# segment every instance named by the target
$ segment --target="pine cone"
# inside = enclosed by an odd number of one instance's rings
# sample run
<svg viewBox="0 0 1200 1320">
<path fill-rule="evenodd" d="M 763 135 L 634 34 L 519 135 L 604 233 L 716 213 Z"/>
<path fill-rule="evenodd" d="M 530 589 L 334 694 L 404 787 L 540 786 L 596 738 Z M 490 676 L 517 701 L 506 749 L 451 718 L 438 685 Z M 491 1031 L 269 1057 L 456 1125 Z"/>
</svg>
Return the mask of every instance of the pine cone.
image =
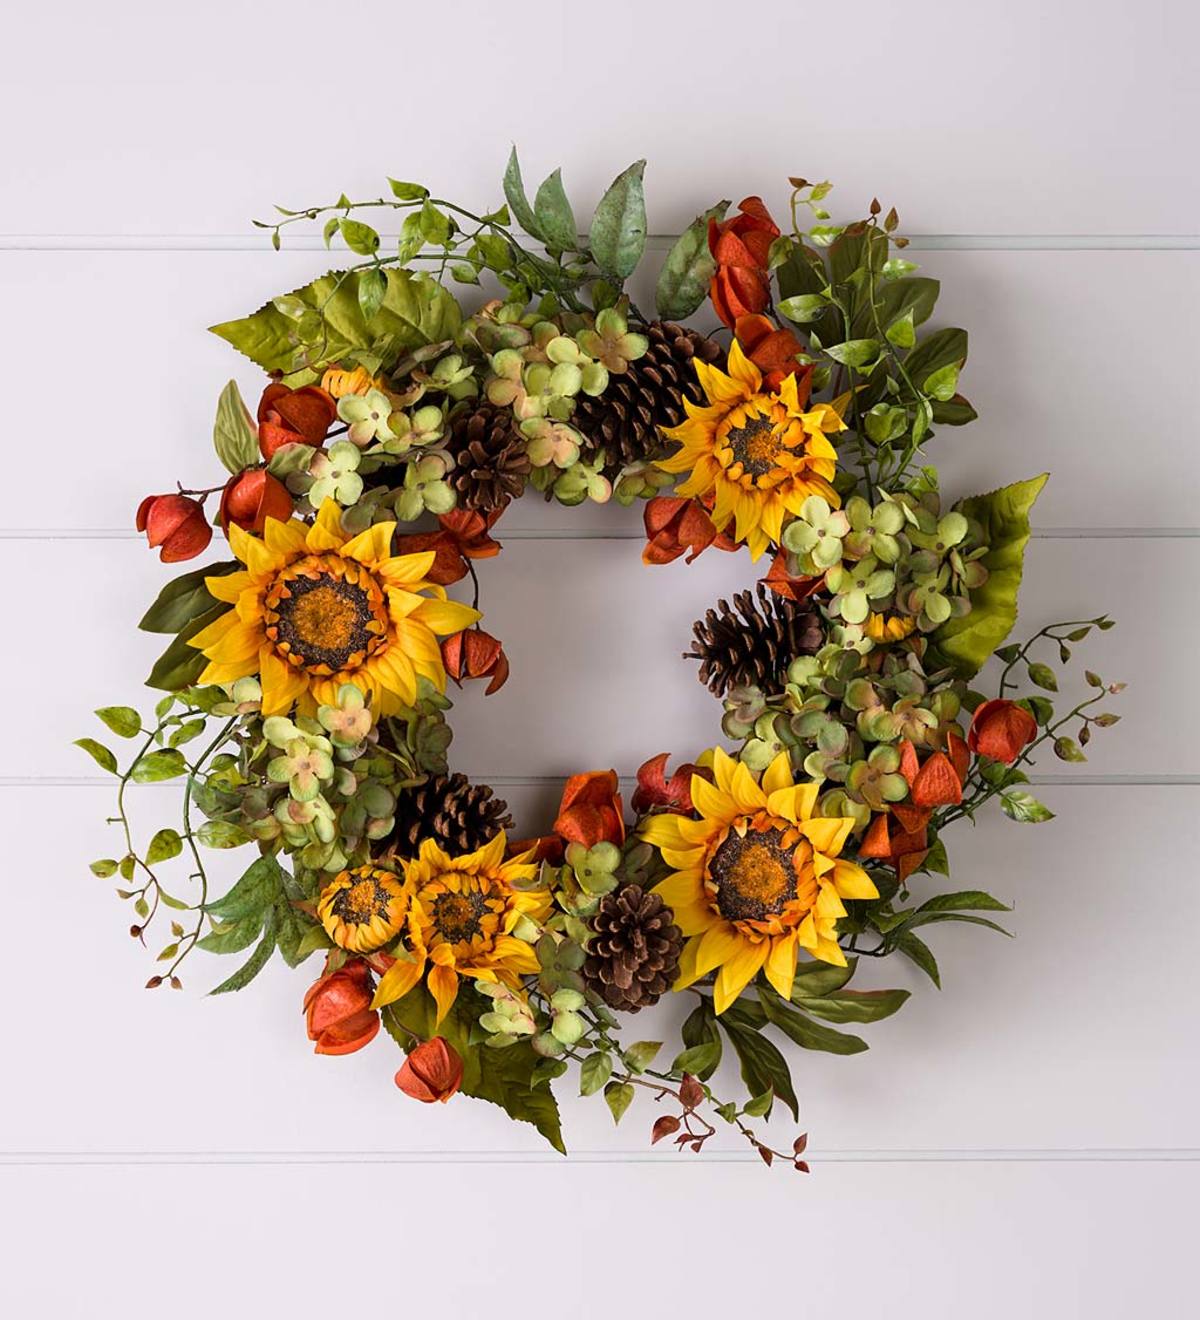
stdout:
<svg viewBox="0 0 1200 1320">
<path fill-rule="evenodd" d="M 584 435 L 592 451 L 603 448 L 606 452 L 605 474 L 613 478 L 624 466 L 660 456 L 667 445 L 658 429 L 676 426 L 684 420 L 683 398 L 699 403 L 704 400 L 692 363 L 694 356 L 711 363 L 723 354 L 719 344 L 710 338 L 670 322 L 654 322 L 643 328 L 650 344 L 646 355 L 630 363 L 626 373 L 611 376 L 605 392 L 598 397 L 579 396 L 571 423 Z"/>
<path fill-rule="evenodd" d="M 655 1003 L 676 978 L 684 937 L 674 922 L 674 914 L 657 895 L 647 892 L 635 884 L 628 884 L 603 898 L 591 923 L 593 935 L 583 969 L 584 981 L 615 1010 L 633 1012 Z"/>
<path fill-rule="evenodd" d="M 448 478 L 458 494 L 460 506 L 485 513 L 503 507 L 523 493 L 531 467 L 525 444 L 510 410 L 484 401 L 470 404 L 451 415 L 446 447 L 456 463 Z"/>
<path fill-rule="evenodd" d="M 401 857 L 415 856 L 421 840 L 432 839 L 452 857 L 481 847 L 502 829 L 511 830 L 514 824 L 506 802 L 495 795 L 491 787 L 483 783 L 473 784 L 461 773 L 431 777 L 423 783 L 398 794 L 394 828 L 389 840 Z"/>
<path fill-rule="evenodd" d="M 733 608 L 723 599 L 692 627 L 696 641 L 684 657 L 700 660 L 699 678 L 719 698 L 731 688 L 742 685 L 772 687 L 782 683 L 789 662 L 799 656 L 815 654 L 824 643 L 824 630 L 820 614 L 807 604 L 787 601 L 759 582 L 756 602 L 750 590 L 733 595 Z"/>
</svg>

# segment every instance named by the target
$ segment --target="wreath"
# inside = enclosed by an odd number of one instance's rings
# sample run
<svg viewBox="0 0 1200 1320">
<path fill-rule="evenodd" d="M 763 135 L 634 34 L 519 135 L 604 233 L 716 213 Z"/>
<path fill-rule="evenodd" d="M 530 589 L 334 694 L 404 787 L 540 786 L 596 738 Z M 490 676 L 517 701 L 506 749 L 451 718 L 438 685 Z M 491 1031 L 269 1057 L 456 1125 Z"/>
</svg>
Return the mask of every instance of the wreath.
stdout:
<svg viewBox="0 0 1200 1320">
<path fill-rule="evenodd" d="M 649 1139 L 696 1151 L 727 1124 L 764 1158 L 806 1171 L 804 1135 L 777 1150 L 761 1126 L 777 1103 L 800 1117 L 784 1046 L 852 1055 L 868 1045 L 848 1029 L 896 1013 L 908 990 L 848 988 L 861 962 L 899 955 L 940 984 L 926 928 L 954 920 L 998 930 L 1004 903 L 980 890 L 937 891 L 949 871 L 944 832 L 993 801 L 1015 822 L 1049 820 L 1025 773 L 1038 748 L 1078 762 L 1093 732 L 1119 718 L 1097 707 L 1121 687 L 1086 671 L 1086 693 L 1063 713 L 1054 669 L 1106 616 L 1056 624 L 1009 643 L 1039 477 L 949 503 L 923 453 L 938 428 L 966 425 L 977 415 L 958 389 L 968 338 L 960 328 L 927 329 L 940 287 L 903 257 L 895 209 L 836 225 L 824 205 L 831 185 L 791 178 L 786 231 L 757 196 L 705 210 L 665 254 L 649 314 L 624 290 L 647 248 L 642 161 L 617 175 L 581 236 L 557 169 L 527 198 L 515 150 L 502 180 L 506 205 L 478 214 L 396 179 L 383 197 L 285 211 L 265 225 L 276 250 L 293 226 L 313 221 L 357 259 L 213 331 L 268 374 L 253 416 L 232 381 L 219 397 L 213 443 L 229 477 L 216 486 L 146 497 L 135 521 L 166 564 L 200 556 L 220 527 L 231 555 L 168 581 L 139 627 L 172 637 L 147 682 L 164 693 L 148 719 L 125 705 L 96 712 L 111 732 L 134 743 L 129 759 L 91 738 L 79 743 L 116 781 L 120 855 L 91 864 L 133 908 L 132 937 L 158 951 L 148 988 L 181 987 L 180 966 L 195 953 L 249 956 L 212 993 L 242 990 L 277 952 L 291 968 L 318 954 L 324 966 L 302 1003 L 317 1054 L 354 1053 L 385 1030 L 406 1054 L 394 1080 L 404 1095 L 432 1103 L 460 1093 L 494 1102 L 563 1150 L 554 1085 L 575 1065 L 583 1095 L 602 1094 L 618 1122 L 641 1091 L 657 1102 Z M 479 563 L 499 555 L 498 519 L 529 487 L 563 504 L 644 501 L 645 563 L 744 550 L 762 579 L 697 621 L 689 657 L 722 707 L 722 745 L 671 768 L 664 753 L 640 766 L 628 824 L 614 770 L 572 776 L 548 831 L 518 841 L 504 801 L 450 768 L 447 679 L 501 688 L 509 671 L 502 642 L 481 627 Z M 182 819 L 146 837 L 130 823 L 129 785 L 182 779 Z M 628 1038 L 628 1015 L 685 990 L 691 1007 L 674 1044 Z M 204 850 L 248 846 L 255 856 L 227 893 L 213 892 Z M 737 1057 L 744 1094 L 714 1089 L 725 1050 Z M 399 218 L 395 246 L 362 217 Z"/>
</svg>

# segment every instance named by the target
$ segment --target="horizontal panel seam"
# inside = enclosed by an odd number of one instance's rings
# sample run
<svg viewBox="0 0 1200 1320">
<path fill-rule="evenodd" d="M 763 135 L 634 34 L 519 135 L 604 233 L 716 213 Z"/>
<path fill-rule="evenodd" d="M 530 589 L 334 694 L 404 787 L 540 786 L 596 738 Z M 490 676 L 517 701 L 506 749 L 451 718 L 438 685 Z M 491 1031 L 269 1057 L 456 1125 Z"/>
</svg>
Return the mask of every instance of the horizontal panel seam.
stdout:
<svg viewBox="0 0 1200 1320">
<path fill-rule="evenodd" d="M 429 1151 L 381 1152 L 0 1152 L 0 1167 L 307 1165 L 404 1164 L 563 1165 L 564 1157 L 550 1152 L 484 1151 Z M 1087 1149 L 1032 1148 L 1026 1149 L 960 1149 L 832 1150 L 805 1155 L 812 1164 L 953 1163 L 1190 1163 L 1200 1161 L 1200 1150 L 1192 1148 L 1099 1148 Z M 695 1167 L 694 1161 L 679 1161 L 677 1152 L 634 1150 L 585 1150 L 571 1153 L 566 1162 L 610 1165 L 647 1164 Z M 714 1151 L 705 1153 L 709 1162 L 758 1164 L 758 1156 L 752 1151 Z"/>
<path fill-rule="evenodd" d="M 1146 774 L 1038 775 L 1030 775 L 1030 782 L 1038 787 L 1153 787 L 1200 786 L 1200 774 Z M 41 789 L 111 787 L 115 781 L 101 776 L 0 776 L 0 789 L 35 788 Z M 527 787 L 562 786 L 565 774 L 517 775 L 491 775 L 464 770 L 468 778 L 497 787 Z M 131 786 L 135 788 L 179 788 L 180 782 L 176 780 Z M 636 776 L 622 773 L 619 777 L 622 784 L 630 786 L 636 784 Z"/>
<path fill-rule="evenodd" d="M 1103 251 L 1120 250 L 1143 251 L 1192 251 L 1200 249 L 1200 234 L 1068 234 L 908 234 L 910 251 Z M 241 251 L 271 253 L 269 242 L 263 233 L 248 232 L 229 234 L 150 234 L 132 235 L 89 233 L 0 235 L 0 251 L 40 252 L 131 251 Z M 324 241 L 318 234 L 287 236 L 284 250 L 307 251 L 326 251 Z M 649 234 L 646 245 L 652 250 L 666 250 L 677 240 L 677 233 Z M 396 239 L 398 234 L 380 230 L 382 239 Z"/>
<path fill-rule="evenodd" d="M 1125 540 L 1154 539 L 1200 539 L 1200 527 L 1108 527 L 1057 527 L 1035 528 L 1031 534 L 1034 539 Z M 645 532 L 636 524 L 641 521 L 631 512 L 631 526 L 609 529 L 565 528 L 499 528 L 498 535 L 504 540 L 611 540 L 616 541 L 645 540 Z M 131 528 L 0 528 L 0 540 L 34 541 L 139 540 L 142 534 Z"/>
</svg>

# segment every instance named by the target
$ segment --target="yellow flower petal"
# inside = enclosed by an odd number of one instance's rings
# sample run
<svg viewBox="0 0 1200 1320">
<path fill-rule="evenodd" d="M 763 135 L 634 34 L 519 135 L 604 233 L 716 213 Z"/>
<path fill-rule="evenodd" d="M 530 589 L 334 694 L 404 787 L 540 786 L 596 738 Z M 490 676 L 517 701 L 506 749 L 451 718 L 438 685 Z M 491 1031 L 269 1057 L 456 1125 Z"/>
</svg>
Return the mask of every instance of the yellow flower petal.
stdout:
<svg viewBox="0 0 1200 1320">
<path fill-rule="evenodd" d="M 804 822 L 801 831 L 817 850 L 831 856 L 839 854 L 855 822 L 849 818 L 824 818 L 814 817 Z"/>
<path fill-rule="evenodd" d="M 768 942 L 764 940 L 757 943 L 746 943 L 733 960 L 722 966 L 715 983 L 713 1001 L 716 1014 L 721 1014 L 735 1001 L 749 982 L 755 977 L 765 961 L 769 950 Z"/>
<path fill-rule="evenodd" d="M 423 958 L 416 958 L 411 961 L 396 961 L 382 976 L 376 989 L 371 1005 L 371 1009 L 377 1009 L 401 999 L 410 992 L 420 979 L 425 969 L 425 962 Z"/>
<path fill-rule="evenodd" d="M 705 817 L 727 823 L 738 814 L 737 806 L 730 795 L 721 791 L 698 775 L 692 777 L 691 794 L 694 806 Z"/>
<path fill-rule="evenodd" d="M 397 556 L 383 560 L 376 565 L 374 571 L 391 585 L 401 587 L 410 587 L 423 582 L 432 567 L 435 557 L 435 552 L 430 551 L 420 553 Z"/>
<path fill-rule="evenodd" d="M 419 607 L 414 611 L 413 618 L 418 620 L 435 633 L 441 635 L 449 635 L 460 631 L 469 627 L 482 617 L 481 612 L 471 607 L 456 601 L 441 601 L 424 599 Z"/>
<path fill-rule="evenodd" d="M 695 959 L 699 943 L 699 938 L 693 937 L 685 945 L 680 957 L 678 975 L 672 989 L 678 991 L 686 988 L 702 975 L 696 970 Z"/>
<path fill-rule="evenodd" d="M 868 874 L 860 866 L 839 859 L 832 868 L 832 881 L 841 897 L 853 900 L 871 899 L 879 897 L 878 890 Z"/>
<path fill-rule="evenodd" d="M 254 584 L 253 576 L 243 569 L 226 575 L 205 577 L 205 586 L 209 593 L 217 600 L 225 603 L 236 604 L 240 596 Z"/>
<path fill-rule="evenodd" d="M 392 541 L 396 526 L 395 522 L 382 522 L 371 526 L 348 541 L 342 546 L 340 552 L 343 557 L 351 558 L 366 566 L 373 567 L 379 562 L 387 560 L 390 556 Z"/>
<path fill-rule="evenodd" d="M 428 986 L 437 1006 L 436 1025 L 440 1024 L 455 1002 L 458 991 L 458 975 L 450 966 L 436 965 L 430 969 L 427 981 Z"/>
<path fill-rule="evenodd" d="M 277 556 L 290 558 L 303 554 L 306 547 L 307 526 L 298 519 L 291 519 L 285 522 L 269 517 L 265 521 L 263 539 L 268 549 Z"/>
<path fill-rule="evenodd" d="M 736 958 L 749 941 L 739 933 L 731 923 L 721 920 L 710 926 L 701 937 L 696 956 L 696 965 L 700 975 L 704 975 L 721 965 Z"/>
<path fill-rule="evenodd" d="M 307 550 L 318 553 L 341 549 L 347 538 L 342 530 L 341 511 L 335 500 L 327 499 L 323 504 L 312 527 L 308 529 L 306 536 Z"/>
<path fill-rule="evenodd" d="M 835 941 L 830 939 L 819 939 L 812 952 L 816 958 L 831 964 L 844 967 L 847 963 L 844 953 Z"/>
<path fill-rule="evenodd" d="M 793 781 L 790 766 L 790 759 L 787 752 L 781 752 L 772 761 L 763 774 L 761 781 L 762 791 L 768 795 L 768 808 L 770 803 L 770 795 L 776 791 L 793 787 Z"/>
<path fill-rule="evenodd" d="M 746 356 L 736 338 L 732 341 L 728 357 L 727 367 L 730 377 L 740 384 L 746 398 L 759 392 L 762 386 L 762 376 L 758 368 Z"/>
<path fill-rule="evenodd" d="M 659 813 L 649 817 L 642 822 L 638 832 L 645 841 L 656 847 L 668 847 L 675 848 L 684 846 L 685 842 L 681 835 L 680 824 L 683 818 L 675 813 Z"/>
<path fill-rule="evenodd" d="M 793 987 L 798 957 L 798 945 L 794 932 L 785 937 L 774 940 L 763 969 L 770 984 L 785 1000 L 790 999 Z"/>
<path fill-rule="evenodd" d="M 752 812 L 766 808 L 767 798 L 760 786 L 754 779 L 744 762 L 738 762 L 734 771 L 730 787 L 730 794 L 741 809 L 746 812 Z"/>
</svg>

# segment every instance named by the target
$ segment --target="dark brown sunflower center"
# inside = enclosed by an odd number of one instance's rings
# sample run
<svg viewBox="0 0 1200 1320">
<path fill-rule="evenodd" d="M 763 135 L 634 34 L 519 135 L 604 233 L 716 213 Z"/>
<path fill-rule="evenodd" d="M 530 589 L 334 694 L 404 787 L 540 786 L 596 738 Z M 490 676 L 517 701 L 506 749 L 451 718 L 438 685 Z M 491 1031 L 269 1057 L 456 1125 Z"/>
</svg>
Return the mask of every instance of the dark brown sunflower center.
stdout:
<svg viewBox="0 0 1200 1320">
<path fill-rule="evenodd" d="M 367 877 L 336 893 L 330 904 L 332 911 L 343 921 L 352 924 L 367 923 L 375 916 L 387 916 L 391 896 L 374 877 Z"/>
<path fill-rule="evenodd" d="M 333 673 L 357 667 L 381 642 L 380 612 L 371 592 L 361 584 L 332 571 L 291 576 L 272 591 L 267 602 L 268 635 L 290 663 L 312 670 Z"/>
<path fill-rule="evenodd" d="M 775 828 L 761 832 L 748 832 L 744 837 L 731 832 L 711 858 L 708 870 L 709 878 L 716 888 L 716 903 L 721 915 L 730 921 L 761 920 L 780 913 L 797 895 L 797 878 L 794 865 L 795 848 L 784 844 L 782 833 Z"/>
<path fill-rule="evenodd" d="M 447 943 L 465 942 L 480 934 L 482 919 L 489 907 L 485 893 L 476 890 L 465 892 L 446 891 L 436 898 L 433 905 L 433 919 L 439 933 Z"/>
<path fill-rule="evenodd" d="M 762 415 L 748 417 L 739 425 L 730 428 L 726 433 L 725 439 L 734 455 L 735 461 L 740 462 L 747 472 L 755 476 L 764 475 L 776 466 L 780 447 L 772 419 Z"/>
</svg>

